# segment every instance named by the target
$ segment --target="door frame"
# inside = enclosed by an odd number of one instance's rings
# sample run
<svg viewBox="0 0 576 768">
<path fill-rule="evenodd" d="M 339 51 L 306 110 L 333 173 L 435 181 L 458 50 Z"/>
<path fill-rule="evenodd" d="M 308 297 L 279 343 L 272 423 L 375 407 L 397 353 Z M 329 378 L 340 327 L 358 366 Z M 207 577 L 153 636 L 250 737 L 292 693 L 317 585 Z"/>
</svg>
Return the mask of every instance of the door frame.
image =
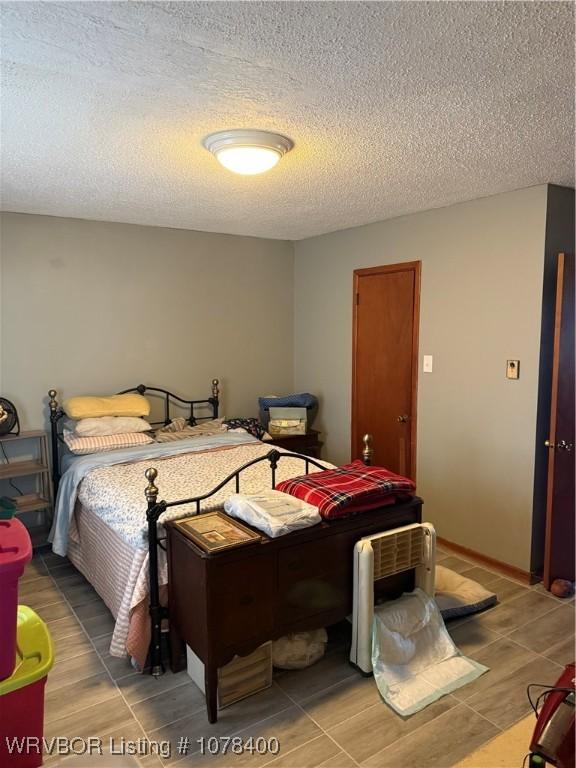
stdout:
<svg viewBox="0 0 576 768">
<path fill-rule="evenodd" d="M 549 437 L 545 444 L 548 448 L 546 511 L 544 546 L 544 559 L 542 580 L 545 588 L 549 590 L 553 580 L 553 574 L 552 547 L 554 535 L 554 519 L 555 479 L 557 455 L 556 450 L 558 431 L 558 398 L 562 359 L 562 352 L 566 344 L 566 339 L 561 337 L 565 329 L 563 322 L 566 306 L 571 307 L 570 294 L 565 298 L 566 270 L 574 271 L 574 260 L 572 255 L 561 252 L 557 258 L 556 298 L 555 305 L 551 395 Z M 574 355 L 573 346 L 568 347 Z M 570 262 L 569 266 L 565 265 L 568 258 Z M 568 433 L 571 438 L 573 434 Z"/>
<path fill-rule="evenodd" d="M 545 440 L 556 443 L 552 436 L 552 410 L 554 357 L 559 351 L 556 341 L 558 278 L 560 256 L 573 258 L 574 250 L 557 251 L 547 248 L 544 260 L 544 267 L 538 378 L 537 418 L 534 453 L 534 480 L 532 514 L 530 571 L 533 582 L 544 581 L 545 562 L 550 532 L 550 523 L 548 519 L 549 493 L 549 467 L 552 450 L 545 446 Z"/>
<path fill-rule="evenodd" d="M 358 302 L 357 302 L 359 279 L 370 275 L 400 272 L 414 272 L 414 289 L 412 351 L 411 402 L 410 447 L 410 462 L 412 477 L 415 481 L 417 466 L 417 398 L 418 376 L 419 346 L 419 325 L 421 278 L 421 261 L 411 261 L 353 270 L 353 335 L 352 360 L 351 454 L 353 458 L 357 439 L 357 406 L 356 401 L 357 385 L 356 378 L 357 374 L 356 363 L 358 324 Z"/>
<path fill-rule="evenodd" d="M 560 357 L 560 346 L 564 283 L 564 270 L 565 258 L 564 253 L 559 253 L 557 263 L 556 300 L 554 317 L 555 321 L 554 326 L 553 355 L 550 413 L 549 441 L 554 447 L 556 440 L 558 388 Z M 554 489 L 555 454 L 553 448 L 548 449 L 548 463 L 546 506 L 546 516 L 544 546 L 543 584 L 549 591 L 551 583 L 552 513 Z"/>
</svg>

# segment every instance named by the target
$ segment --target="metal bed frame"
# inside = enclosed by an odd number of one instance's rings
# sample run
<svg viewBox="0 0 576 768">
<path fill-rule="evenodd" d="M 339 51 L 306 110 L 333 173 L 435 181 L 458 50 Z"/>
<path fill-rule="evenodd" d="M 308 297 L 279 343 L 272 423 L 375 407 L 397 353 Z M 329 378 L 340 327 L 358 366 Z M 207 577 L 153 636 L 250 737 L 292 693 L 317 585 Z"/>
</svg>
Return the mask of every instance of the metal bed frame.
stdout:
<svg viewBox="0 0 576 768">
<path fill-rule="evenodd" d="M 204 399 L 186 400 L 163 388 L 152 387 L 141 384 L 135 387 L 123 390 L 117 394 L 137 393 L 143 395 L 149 392 L 153 396 L 163 400 L 164 419 L 159 421 L 151 422 L 151 426 L 160 426 L 170 424 L 172 411 L 176 406 L 180 411 L 186 407 L 189 412 L 188 421 L 189 425 L 196 425 L 199 421 L 218 418 L 219 410 L 219 380 L 215 378 L 212 382 L 211 397 Z M 60 421 L 66 415 L 57 400 L 57 392 L 54 388 L 48 391 L 50 417 L 52 460 L 52 476 L 55 498 L 57 493 L 61 474 L 60 469 L 60 446 L 63 442 L 60 426 Z M 207 416 L 196 415 L 197 409 L 202 406 L 211 408 L 212 414 Z"/>
<path fill-rule="evenodd" d="M 158 500 L 159 489 L 155 484 L 159 473 L 155 467 L 148 468 L 144 474 L 148 483 L 144 492 L 147 504 L 145 513 L 147 524 L 149 564 L 149 610 L 151 630 L 151 637 L 149 649 L 149 661 L 150 673 L 154 676 L 161 676 L 164 672 L 161 642 L 161 625 L 163 620 L 169 618 L 167 608 L 160 604 L 158 572 L 158 546 L 165 550 L 164 542 L 166 537 L 159 535 L 158 524 L 160 516 L 169 508 L 189 504 L 196 505 L 196 514 L 202 514 L 201 503 L 215 494 L 227 484 L 234 481 L 236 494 L 240 492 L 240 474 L 257 463 L 267 461 L 270 466 L 272 489 L 276 484 L 276 472 L 279 461 L 283 458 L 297 458 L 303 460 L 307 475 L 311 465 L 323 470 L 325 465 L 314 459 L 298 453 L 282 453 L 273 448 L 265 455 L 249 461 L 231 473 L 209 491 L 199 496 L 171 501 Z M 164 389 L 141 385 L 124 391 L 118 394 L 133 392 L 141 394 L 148 392 L 161 394 L 164 400 L 164 421 L 151 423 L 154 425 L 170 423 L 170 406 L 173 401 L 190 407 L 188 422 L 193 426 L 198 420 L 218 417 L 219 401 L 218 379 L 213 379 L 212 384 L 212 397 L 202 400 L 185 400 Z M 56 390 L 52 389 L 48 392 L 50 414 L 52 457 L 52 475 L 55 498 L 57 493 L 60 477 L 60 445 L 63 441 L 58 425 L 65 412 L 58 404 Z M 373 453 L 371 435 L 366 434 L 363 439 L 363 462 L 370 466 Z M 213 416 L 201 417 L 195 416 L 194 407 L 207 404 L 212 407 Z"/>
</svg>

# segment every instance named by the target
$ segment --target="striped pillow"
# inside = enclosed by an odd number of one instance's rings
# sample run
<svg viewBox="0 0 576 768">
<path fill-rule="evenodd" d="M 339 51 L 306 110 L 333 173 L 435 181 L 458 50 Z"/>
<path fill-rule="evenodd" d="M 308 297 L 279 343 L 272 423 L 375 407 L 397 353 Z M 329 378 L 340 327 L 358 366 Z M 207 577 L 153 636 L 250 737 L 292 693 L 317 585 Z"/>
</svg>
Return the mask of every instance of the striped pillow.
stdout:
<svg viewBox="0 0 576 768">
<path fill-rule="evenodd" d="M 77 455 L 82 455 L 141 445 L 145 445 L 153 442 L 152 438 L 148 435 L 143 433 L 129 433 L 101 436 L 79 437 L 74 435 L 74 433 L 65 430 L 63 436 L 64 441 L 71 452 Z"/>
</svg>

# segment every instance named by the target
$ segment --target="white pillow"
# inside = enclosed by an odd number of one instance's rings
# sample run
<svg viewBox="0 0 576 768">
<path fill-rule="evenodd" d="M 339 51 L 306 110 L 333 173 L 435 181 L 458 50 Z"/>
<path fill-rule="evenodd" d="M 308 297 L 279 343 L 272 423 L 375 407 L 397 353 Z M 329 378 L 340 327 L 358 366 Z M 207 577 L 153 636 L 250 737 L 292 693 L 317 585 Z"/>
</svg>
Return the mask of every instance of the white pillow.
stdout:
<svg viewBox="0 0 576 768">
<path fill-rule="evenodd" d="M 130 434 L 148 431 L 152 429 L 151 425 L 144 419 L 136 417 L 124 416 L 105 416 L 105 417 L 81 419 L 74 424 L 74 431 L 75 435 L 80 437 L 103 436 L 122 434 Z"/>
</svg>

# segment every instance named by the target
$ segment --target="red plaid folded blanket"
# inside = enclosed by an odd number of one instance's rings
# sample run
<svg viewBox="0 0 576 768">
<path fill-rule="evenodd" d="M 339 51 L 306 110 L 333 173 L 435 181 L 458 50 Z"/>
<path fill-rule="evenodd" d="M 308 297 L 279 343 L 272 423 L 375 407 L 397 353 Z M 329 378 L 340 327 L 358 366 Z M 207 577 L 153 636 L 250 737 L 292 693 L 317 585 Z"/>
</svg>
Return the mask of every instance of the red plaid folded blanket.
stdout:
<svg viewBox="0 0 576 768">
<path fill-rule="evenodd" d="M 338 468 L 301 476 L 279 483 L 276 489 L 294 496 L 317 507 L 323 519 L 332 519 L 390 504 L 415 493 L 415 485 L 412 480 L 395 474 L 384 468 L 367 466 L 360 460 L 356 460 L 351 463 Z"/>
</svg>

